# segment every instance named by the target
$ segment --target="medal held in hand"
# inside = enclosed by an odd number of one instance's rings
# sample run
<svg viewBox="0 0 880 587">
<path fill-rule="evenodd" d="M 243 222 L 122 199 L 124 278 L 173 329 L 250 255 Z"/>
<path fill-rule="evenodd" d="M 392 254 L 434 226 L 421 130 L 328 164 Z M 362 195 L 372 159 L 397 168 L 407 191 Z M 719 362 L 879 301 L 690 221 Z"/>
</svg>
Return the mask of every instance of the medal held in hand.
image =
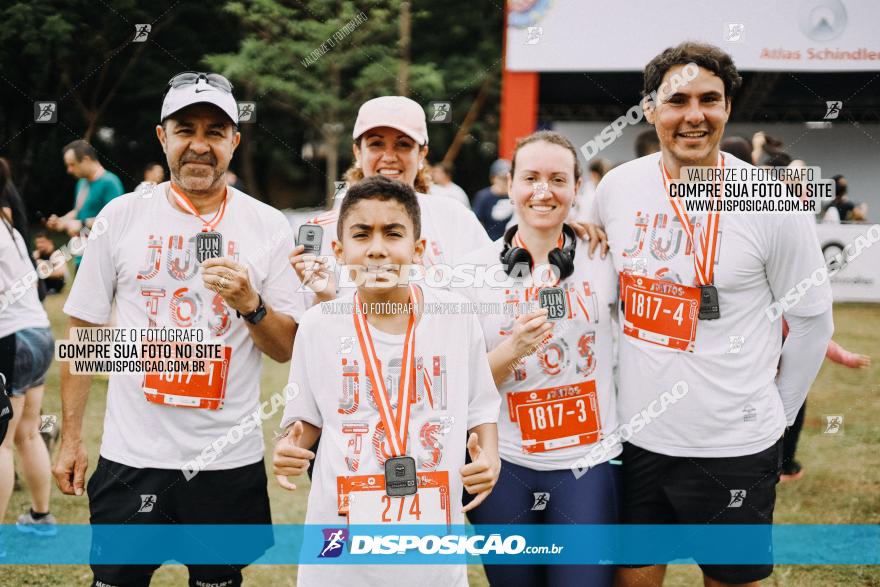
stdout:
<svg viewBox="0 0 880 587">
<path fill-rule="evenodd" d="M 207 259 L 222 257 L 223 236 L 219 232 L 213 231 L 201 232 L 196 234 L 196 256 L 199 264 Z"/>
<path fill-rule="evenodd" d="M 366 317 L 363 313 L 359 295 L 355 294 L 353 315 L 358 341 L 371 385 L 373 397 L 389 442 L 392 456 L 385 463 L 385 489 L 388 496 L 397 497 L 415 494 L 418 488 L 415 459 L 406 455 L 406 448 L 411 405 L 415 395 L 415 311 L 410 314 L 405 336 L 398 390 L 396 415 L 387 389 L 381 365 L 377 355 Z M 414 286 L 410 285 L 410 307 L 414 308 L 418 302 Z"/>
<path fill-rule="evenodd" d="M 720 318 L 720 305 L 718 291 L 714 284 L 714 262 L 718 248 L 718 237 L 720 221 L 719 211 L 708 212 L 706 226 L 701 232 L 699 241 L 695 238 L 694 231 L 680 200 L 669 196 L 667 182 L 672 180 L 661 158 L 661 174 L 668 199 L 676 214 L 693 248 L 693 260 L 697 284 L 700 288 L 700 304 L 698 316 L 699 320 L 711 320 Z M 724 173 L 724 156 L 719 154 L 721 173 L 722 178 Z M 723 184 L 717 192 L 723 193 Z"/>
<path fill-rule="evenodd" d="M 172 194 L 178 206 L 203 222 L 202 231 L 195 236 L 196 247 L 196 256 L 199 263 L 211 258 L 223 257 L 223 235 L 215 230 L 224 215 L 228 199 L 228 189 L 225 195 L 220 207 L 211 220 L 207 220 L 200 215 L 185 193 L 172 183 Z"/>
<path fill-rule="evenodd" d="M 561 288 L 557 287 L 550 287 L 539 290 L 538 295 L 539 307 L 548 309 L 547 319 L 551 321 L 556 321 L 564 319 L 568 313 L 565 291 Z"/>
</svg>

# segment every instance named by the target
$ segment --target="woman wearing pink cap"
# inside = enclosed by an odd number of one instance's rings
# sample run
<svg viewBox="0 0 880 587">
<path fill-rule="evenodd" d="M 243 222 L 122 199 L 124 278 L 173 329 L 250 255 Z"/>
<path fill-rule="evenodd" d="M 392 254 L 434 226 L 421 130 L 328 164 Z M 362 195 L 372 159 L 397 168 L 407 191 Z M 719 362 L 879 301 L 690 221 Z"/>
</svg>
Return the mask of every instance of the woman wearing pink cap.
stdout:
<svg viewBox="0 0 880 587">
<path fill-rule="evenodd" d="M 453 265 L 469 252 L 487 245 L 491 242 L 486 232 L 472 212 L 454 200 L 428 196 L 429 182 L 425 162 L 428 151 L 428 138 L 425 114 L 421 106 L 411 99 L 400 96 L 384 96 L 367 101 L 361 106 L 352 132 L 354 163 L 344 176 L 350 184 L 367 177 L 379 175 L 408 184 L 416 190 L 421 209 L 422 236 L 427 241 L 423 263 L 427 266 L 442 264 Z M 306 222 L 323 226 L 322 256 L 304 254 L 304 245 L 296 246 L 288 257 L 301 281 L 315 292 L 315 296 L 308 295 L 308 302 L 334 300 L 337 292 L 328 260 L 333 240 L 337 239 L 338 206 L 333 209 Z M 341 203 L 341 197 L 337 196 L 337 203 Z"/>
</svg>

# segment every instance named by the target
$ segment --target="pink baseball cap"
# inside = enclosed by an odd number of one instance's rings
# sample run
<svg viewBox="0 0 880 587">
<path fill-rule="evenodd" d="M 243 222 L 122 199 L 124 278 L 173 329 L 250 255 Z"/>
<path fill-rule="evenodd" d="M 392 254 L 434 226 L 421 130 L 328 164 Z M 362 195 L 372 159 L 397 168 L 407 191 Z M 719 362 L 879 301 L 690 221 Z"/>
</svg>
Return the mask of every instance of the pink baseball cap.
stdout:
<svg viewBox="0 0 880 587">
<path fill-rule="evenodd" d="M 354 140 L 370 129 L 380 127 L 390 127 L 405 133 L 413 139 L 420 145 L 427 145 L 428 139 L 425 112 L 417 102 L 402 96 L 384 96 L 367 101 L 360 107 L 353 131 L 352 136 Z"/>
</svg>

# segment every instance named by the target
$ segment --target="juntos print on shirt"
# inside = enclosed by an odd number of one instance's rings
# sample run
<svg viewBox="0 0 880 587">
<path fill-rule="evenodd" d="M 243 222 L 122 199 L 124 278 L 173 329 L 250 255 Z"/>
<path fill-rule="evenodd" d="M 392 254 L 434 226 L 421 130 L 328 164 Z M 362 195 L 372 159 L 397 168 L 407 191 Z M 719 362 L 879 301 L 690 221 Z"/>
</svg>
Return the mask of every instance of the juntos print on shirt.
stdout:
<svg viewBox="0 0 880 587">
<path fill-rule="evenodd" d="M 637 211 L 633 223 L 634 230 L 628 246 L 622 250 L 622 256 L 627 259 L 652 259 L 662 262 L 670 262 L 681 256 L 693 257 L 693 245 L 688 238 L 677 215 L 673 213 L 660 212 L 653 214 L 642 211 Z M 661 279 L 669 279 L 681 283 L 678 276 L 664 265 L 656 270 L 655 277 Z M 695 237 L 699 239 L 704 228 L 700 218 L 690 221 Z M 723 231 L 719 231 L 719 245 L 716 250 L 714 262 L 717 266 L 719 260 Z M 633 266 L 626 268 L 639 269 L 634 263 Z"/>
<path fill-rule="evenodd" d="M 593 348 L 596 340 L 595 327 L 589 326 L 599 323 L 599 310 L 597 296 L 589 281 L 585 280 L 580 283 L 562 283 L 558 287 L 564 288 L 568 315 L 555 325 L 553 332 L 536 348 L 533 354 L 540 369 L 546 376 L 555 377 L 565 373 L 573 359 L 577 374 L 586 378 L 594 373 L 596 366 L 595 355 Z M 511 334 L 518 311 L 512 308 L 527 308 L 531 302 L 537 308 L 539 287 L 513 288 L 505 290 L 505 302 L 512 310 L 505 314 L 510 317 L 500 325 L 499 335 L 507 337 Z M 531 361 L 520 360 L 513 368 L 514 381 L 527 381 Z"/>
<path fill-rule="evenodd" d="M 410 431 L 418 430 L 418 439 L 413 439 L 410 433 L 407 442 L 407 453 L 415 458 L 419 470 L 428 471 L 437 470 L 443 459 L 443 439 L 451 431 L 454 421 L 448 413 L 447 392 L 447 364 L 445 355 L 434 355 L 427 361 L 417 354 L 415 395 L 411 408 Z M 385 429 L 379 418 L 370 380 L 359 360 L 352 357 L 342 357 L 341 362 L 342 380 L 337 412 L 342 415 L 354 417 L 350 420 L 346 419 L 341 424 L 341 432 L 347 439 L 345 462 L 349 472 L 358 472 L 367 441 L 380 468 L 392 456 Z M 387 371 L 383 368 L 386 388 L 389 392 L 392 409 L 397 410 L 397 391 L 401 374 L 401 358 L 391 359 Z"/>
<path fill-rule="evenodd" d="M 225 334 L 231 326 L 231 312 L 220 294 L 206 290 L 202 283 L 199 263 L 196 253 L 196 236 L 173 235 L 167 236 L 150 234 L 147 239 L 144 266 L 137 274 L 137 280 L 143 283 L 140 287 L 150 328 L 162 324 L 171 324 L 186 329 L 204 324 L 216 337 Z M 240 254 L 239 247 L 236 241 L 227 240 L 224 255 L 238 261 Z M 178 281 L 181 287 L 168 286 Z"/>
</svg>

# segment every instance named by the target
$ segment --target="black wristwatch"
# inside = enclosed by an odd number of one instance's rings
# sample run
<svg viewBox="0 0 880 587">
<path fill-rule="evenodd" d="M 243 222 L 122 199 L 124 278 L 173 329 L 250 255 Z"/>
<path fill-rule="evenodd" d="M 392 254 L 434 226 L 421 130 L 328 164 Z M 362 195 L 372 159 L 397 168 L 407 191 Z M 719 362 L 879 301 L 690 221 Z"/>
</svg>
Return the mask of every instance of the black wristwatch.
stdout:
<svg viewBox="0 0 880 587">
<path fill-rule="evenodd" d="M 258 293 L 258 306 L 253 312 L 243 315 L 236 310 L 236 314 L 238 318 L 242 318 L 253 325 L 257 325 L 267 314 L 267 310 L 260 295 Z"/>
</svg>

